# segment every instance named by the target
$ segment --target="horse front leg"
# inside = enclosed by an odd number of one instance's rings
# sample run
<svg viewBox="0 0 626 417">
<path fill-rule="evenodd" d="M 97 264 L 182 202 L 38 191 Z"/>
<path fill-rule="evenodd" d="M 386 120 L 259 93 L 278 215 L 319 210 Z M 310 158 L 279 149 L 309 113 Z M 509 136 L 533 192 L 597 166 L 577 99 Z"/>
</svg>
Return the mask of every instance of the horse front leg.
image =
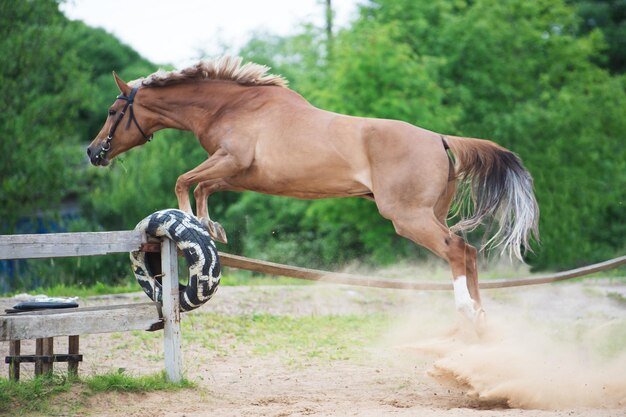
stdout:
<svg viewBox="0 0 626 417">
<path fill-rule="evenodd" d="M 188 213 L 193 214 L 190 201 L 189 192 L 189 187 L 193 184 L 198 184 L 199 188 L 197 202 L 198 216 L 208 218 L 208 210 L 206 207 L 206 199 L 211 191 L 211 184 L 219 185 L 223 183 L 222 178 L 227 177 L 235 176 L 243 170 L 243 165 L 232 155 L 220 148 L 209 158 L 192 170 L 178 177 L 175 188 L 176 195 L 178 200 L 179 209 Z M 206 182 L 206 195 L 201 184 Z M 220 236 L 215 236 L 216 240 L 222 241 Z M 206 227 L 211 231 L 210 227 Z"/>
<path fill-rule="evenodd" d="M 232 186 L 222 179 L 218 179 L 216 180 L 210 180 L 199 183 L 194 190 L 194 198 L 196 202 L 196 215 L 204 226 L 208 229 L 210 235 L 215 240 L 225 244 L 227 243 L 227 236 L 223 227 L 217 222 L 211 220 L 208 211 L 208 197 L 212 194 L 219 191 L 243 191 L 243 189 Z"/>
</svg>

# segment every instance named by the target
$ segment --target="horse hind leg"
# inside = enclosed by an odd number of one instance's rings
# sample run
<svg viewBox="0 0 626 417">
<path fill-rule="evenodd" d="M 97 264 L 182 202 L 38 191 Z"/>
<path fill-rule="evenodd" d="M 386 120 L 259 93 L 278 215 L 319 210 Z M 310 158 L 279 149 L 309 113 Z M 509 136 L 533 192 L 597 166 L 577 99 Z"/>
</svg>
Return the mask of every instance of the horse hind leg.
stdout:
<svg viewBox="0 0 626 417">
<path fill-rule="evenodd" d="M 476 249 L 469 245 L 459 236 L 452 234 L 446 226 L 437 218 L 432 209 L 424 209 L 420 210 L 404 211 L 404 215 L 392 215 L 388 217 L 393 223 L 397 233 L 430 250 L 437 255 L 447 261 L 452 271 L 455 302 L 458 311 L 478 328 L 482 325 L 484 318 L 484 311 L 481 306 L 476 269 Z"/>
<path fill-rule="evenodd" d="M 470 293 L 472 299 L 476 301 L 480 307 L 481 305 L 481 299 L 480 295 L 478 282 L 477 261 L 477 249 L 473 246 L 465 243 L 466 274 L 468 281 L 468 289 Z"/>
<path fill-rule="evenodd" d="M 473 322 L 476 329 L 480 332 L 483 330 L 485 323 L 485 313 L 483 309 L 479 289 L 477 267 L 477 249 L 465 242 L 461 237 L 454 235 L 461 242 L 464 247 L 465 268 L 466 272 L 465 276 L 460 278 L 454 277 L 454 289 L 457 308 L 462 314 Z M 462 300 L 459 302 L 459 296 Z"/>
<path fill-rule="evenodd" d="M 477 252 L 476 248 L 459 238 L 464 243 L 465 249 L 465 275 L 467 283 L 467 287 L 472 301 L 476 303 L 480 322 L 484 322 L 484 312 L 481 306 L 481 299 L 479 289 L 477 267 Z M 456 193 L 457 184 L 454 178 L 454 170 L 453 165 L 449 159 L 450 164 L 449 167 L 448 181 L 445 189 L 440 198 L 436 203 L 433 210 L 437 219 L 441 225 L 443 225 L 449 236 L 451 234 L 446 225 L 446 221 L 452 202 Z M 462 290 L 463 285 L 457 284 Z"/>
</svg>

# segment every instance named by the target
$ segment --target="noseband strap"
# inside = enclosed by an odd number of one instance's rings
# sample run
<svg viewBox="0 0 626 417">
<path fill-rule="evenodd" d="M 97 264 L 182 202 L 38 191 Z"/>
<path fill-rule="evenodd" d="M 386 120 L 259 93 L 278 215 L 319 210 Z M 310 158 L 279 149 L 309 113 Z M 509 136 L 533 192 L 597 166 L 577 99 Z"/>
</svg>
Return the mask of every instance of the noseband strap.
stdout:
<svg viewBox="0 0 626 417">
<path fill-rule="evenodd" d="M 108 135 L 105 140 L 105 144 L 103 145 L 101 153 L 105 153 L 100 157 L 104 158 L 105 155 L 110 149 L 110 144 L 113 138 L 113 136 L 116 130 L 127 111 L 130 113 L 126 125 L 127 130 L 130 126 L 131 122 L 133 122 L 143 136 L 147 141 L 151 141 L 154 135 L 147 135 L 140 126 L 135 116 L 133 108 L 134 100 L 136 94 L 138 90 L 138 87 L 134 87 L 128 96 L 121 94 L 117 96 L 117 99 L 125 100 L 126 104 L 118 116 L 111 128 Z"/>
</svg>

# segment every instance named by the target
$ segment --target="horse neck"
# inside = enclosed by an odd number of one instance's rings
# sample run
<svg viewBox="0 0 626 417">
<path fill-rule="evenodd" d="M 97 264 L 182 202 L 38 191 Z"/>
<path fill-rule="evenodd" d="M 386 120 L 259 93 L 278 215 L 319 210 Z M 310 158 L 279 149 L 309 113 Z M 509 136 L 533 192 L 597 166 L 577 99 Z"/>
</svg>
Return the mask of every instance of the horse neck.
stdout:
<svg viewBox="0 0 626 417">
<path fill-rule="evenodd" d="M 205 132 L 221 117 L 225 114 L 230 114 L 241 109 L 257 95 L 251 95 L 249 90 L 256 87 L 245 87 L 229 81 L 203 81 L 196 83 L 186 83 L 163 87 L 157 87 L 153 89 L 152 97 L 147 104 L 159 115 L 159 129 L 170 128 L 192 131 L 198 136 L 201 132 Z"/>
</svg>

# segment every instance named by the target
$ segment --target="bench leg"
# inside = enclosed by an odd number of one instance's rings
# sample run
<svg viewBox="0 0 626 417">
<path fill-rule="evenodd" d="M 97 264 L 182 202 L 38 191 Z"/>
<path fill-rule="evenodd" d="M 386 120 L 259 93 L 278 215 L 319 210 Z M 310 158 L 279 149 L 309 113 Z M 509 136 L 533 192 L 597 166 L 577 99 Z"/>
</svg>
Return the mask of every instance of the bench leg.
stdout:
<svg viewBox="0 0 626 417">
<path fill-rule="evenodd" d="M 19 361 L 9 363 L 9 379 L 15 381 L 19 381 L 20 377 L 20 367 L 21 365 Z M 11 340 L 9 343 L 9 355 L 13 357 L 20 355 L 21 349 L 21 340 Z"/>
<path fill-rule="evenodd" d="M 69 341 L 68 354 L 72 355 L 73 354 L 79 354 L 79 335 L 74 335 L 69 337 Z M 76 377 L 78 374 L 78 369 L 79 361 L 68 361 L 68 376 L 72 377 Z"/>
<path fill-rule="evenodd" d="M 41 356 L 51 356 L 54 354 L 53 349 L 53 343 L 54 339 L 51 337 L 46 338 L 40 338 L 36 339 L 36 355 Z M 40 359 L 35 361 L 35 376 L 37 376 L 50 373 L 53 369 L 53 362 L 45 362 Z"/>
</svg>

